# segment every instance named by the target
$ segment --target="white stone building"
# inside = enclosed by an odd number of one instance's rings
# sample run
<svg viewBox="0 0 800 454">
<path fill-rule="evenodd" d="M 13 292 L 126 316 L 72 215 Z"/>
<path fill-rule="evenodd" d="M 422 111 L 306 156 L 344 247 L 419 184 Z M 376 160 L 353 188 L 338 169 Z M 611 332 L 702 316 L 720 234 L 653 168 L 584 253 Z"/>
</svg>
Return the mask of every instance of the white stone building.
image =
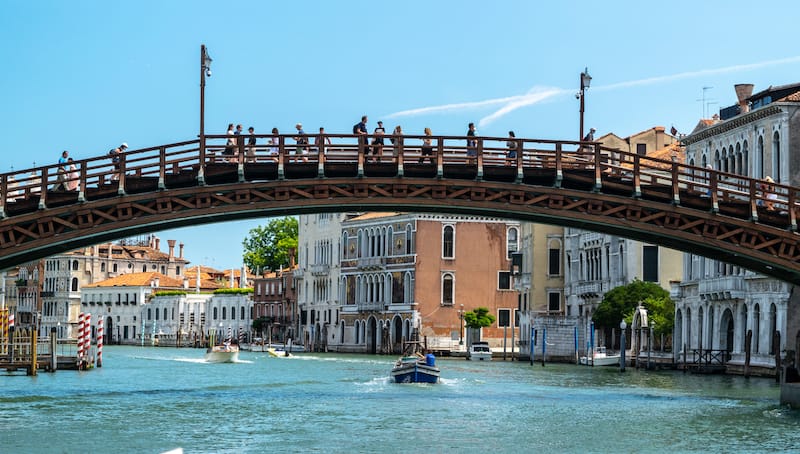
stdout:
<svg viewBox="0 0 800 454">
<path fill-rule="evenodd" d="M 798 351 L 798 322 L 789 307 L 797 307 L 797 296 L 793 285 L 763 276 L 743 268 L 687 253 L 684 260 L 682 282 L 673 287 L 672 294 L 676 304 L 674 347 L 678 361 L 683 361 L 684 351 L 688 361 L 706 351 L 723 351 L 729 372 L 741 371 L 745 362 L 747 332 L 752 332 L 750 365 L 758 372 L 772 373 L 775 366 L 775 355 L 785 351 L 794 352 Z M 737 104 L 721 110 L 720 115 L 710 120 L 701 120 L 693 132 L 682 139 L 688 164 L 704 168 L 710 166 L 717 170 L 731 174 L 759 178 L 771 177 L 776 183 L 799 186 L 800 180 L 800 84 L 772 86 L 751 96 L 753 85 L 736 85 Z"/>
</svg>

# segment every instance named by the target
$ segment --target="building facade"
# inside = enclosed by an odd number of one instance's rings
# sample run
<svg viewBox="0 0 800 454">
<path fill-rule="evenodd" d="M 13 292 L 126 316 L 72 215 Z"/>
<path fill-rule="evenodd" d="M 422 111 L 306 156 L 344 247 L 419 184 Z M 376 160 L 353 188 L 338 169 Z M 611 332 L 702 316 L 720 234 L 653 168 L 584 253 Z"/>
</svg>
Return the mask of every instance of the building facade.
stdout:
<svg viewBox="0 0 800 454">
<path fill-rule="evenodd" d="M 746 359 L 748 332 L 752 337 L 749 347 L 751 352 L 750 365 L 754 370 L 769 374 L 774 373 L 776 354 L 784 354 L 794 361 L 800 339 L 800 323 L 797 319 L 798 298 L 793 285 L 760 275 L 737 266 L 686 253 L 680 284 L 674 286 L 672 292 L 676 305 L 674 345 L 677 360 L 682 362 L 685 354 L 688 362 L 705 351 L 720 351 L 725 353 L 728 372 L 742 372 Z M 701 168 L 711 167 L 728 174 L 721 179 L 734 178 L 738 175 L 757 178 L 771 177 L 776 183 L 797 186 L 800 180 L 800 84 L 773 86 L 752 95 L 753 85 L 744 84 L 735 86 L 737 103 L 723 109 L 710 120 L 702 119 L 692 133 L 682 139 L 685 146 L 687 163 Z"/>
</svg>

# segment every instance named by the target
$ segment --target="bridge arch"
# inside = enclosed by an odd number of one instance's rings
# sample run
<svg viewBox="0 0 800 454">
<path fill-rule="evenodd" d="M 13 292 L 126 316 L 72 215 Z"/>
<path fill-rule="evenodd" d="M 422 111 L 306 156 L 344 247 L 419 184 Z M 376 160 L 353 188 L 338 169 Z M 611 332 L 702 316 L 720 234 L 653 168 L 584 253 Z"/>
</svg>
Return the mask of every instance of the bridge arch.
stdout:
<svg viewBox="0 0 800 454">
<path fill-rule="evenodd" d="M 377 163 L 365 161 L 365 148 L 350 135 L 329 135 L 333 141 L 298 163 L 291 159 L 286 145 L 292 137 L 282 137 L 277 157 L 266 147 L 257 148 L 246 162 L 224 162 L 219 158 L 226 136 L 206 136 L 203 144 L 196 140 L 127 152 L 117 173 L 106 156 L 79 161 L 69 183 L 77 183 L 77 192 L 59 189 L 64 177 L 57 164 L 0 175 L 0 269 L 89 245 L 156 230 L 250 218 L 342 211 L 397 211 L 436 212 L 505 218 L 580 228 L 652 243 L 738 265 L 792 283 L 800 283 L 800 236 L 796 233 L 798 188 L 776 184 L 777 210 L 765 209 L 766 196 L 758 180 L 719 170 L 719 150 L 715 151 L 716 171 L 605 148 L 597 144 L 519 138 L 517 162 L 507 162 L 504 155 L 507 138 L 479 137 L 477 159 L 466 159 L 465 137 L 435 136 L 434 162 L 418 164 L 419 145 L 407 145 L 422 137 L 407 136 L 389 158 Z M 358 231 L 358 246 L 362 251 L 370 244 L 365 232 Z M 372 247 L 390 247 L 376 242 Z"/>
</svg>

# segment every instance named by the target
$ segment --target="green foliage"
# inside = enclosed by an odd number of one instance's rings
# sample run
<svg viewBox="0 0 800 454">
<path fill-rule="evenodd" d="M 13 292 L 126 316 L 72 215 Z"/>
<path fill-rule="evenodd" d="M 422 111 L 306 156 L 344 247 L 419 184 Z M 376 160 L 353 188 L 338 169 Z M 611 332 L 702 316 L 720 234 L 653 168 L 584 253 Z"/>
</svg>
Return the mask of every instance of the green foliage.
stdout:
<svg viewBox="0 0 800 454">
<path fill-rule="evenodd" d="M 472 311 L 464 313 L 464 319 L 467 328 L 478 329 L 491 326 L 495 321 L 496 319 L 493 315 L 489 314 L 489 309 L 485 307 L 478 307 Z"/>
<path fill-rule="evenodd" d="M 656 334 L 662 333 L 671 334 L 674 323 L 674 303 L 670 298 L 668 292 L 655 283 L 642 281 L 637 279 L 629 284 L 615 288 L 605 294 L 603 299 L 592 317 L 596 325 L 610 328 L 618 326 L 621 320 L 625 319 L 627 323 L 631 324 L 633 312 L 640 302 L 648 310 L 648 318 L 656 324 Z"/>
<path fill-rule="evenodd" d="M 257 332 L 263 332 L 268 326 L 268 325 L 272 323 L 272 318 L 263 316 L 253 320 L 252 325 L 253 330 Z"/>
<path fill-rule="evenodd" d="M 182 296 L 187 294 L 187 292 L 186 291 L 176 290 L 171 290 L 167 291 L 158 291 L 153 293 L 154 298 L 155 297 L 162 296 Z"/>
<path fill-rule="evenodd" d="M 260 226 L 250 230 L 248 237 L 243 240 L 242 244 L 244 248 L 243 261 L 250 269 L 259 272 L 266 270 L 278 270 L 281 266 L 285 268 L 289 266 L 289 251 L 297 252 L 298 238 L 298 222 L 296 217 L 286 217 L 278 219 L 273 219 L 265 226 Z"/>
<path fill-rule="evenodd" d="M 253 288 L 222 288 L 214 290 L 213 294 L 232 294 L 236 295 L 237 294 L 241 295 L 253 293 Z"/>
</svg>

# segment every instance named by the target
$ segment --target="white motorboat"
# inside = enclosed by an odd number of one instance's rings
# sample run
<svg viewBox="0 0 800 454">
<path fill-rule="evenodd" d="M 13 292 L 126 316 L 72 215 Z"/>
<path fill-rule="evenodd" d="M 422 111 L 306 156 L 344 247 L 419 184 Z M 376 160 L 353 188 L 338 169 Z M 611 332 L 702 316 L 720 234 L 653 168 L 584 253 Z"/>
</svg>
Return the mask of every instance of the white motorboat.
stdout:
<svg viewBox="0 0 800 454">
<path fill-rule="evenodd" d="M 470 347 L 467 358 L 468 360 L 479 361 L 492 361 L 492 352 L 489 346 L 488 342 L 480 341 L 478 342 L 473 342 Z"/>
<path fill-rule="evenodd" d="M 580 363 L 585 365 L 600 366 L 618 366 L 620 362 L 620 354 L 615 354 L 609 355 L 607 352 L 605 347 L 595 347 L 592 358 L 588 358 L 585 356 L 580 358 Z"/>
<path fill-rule="evenodd" d="M 211 363 L 230 363 L 238 361 L 239 349 L 238 345 L 232 345 L 228 343 L 225 343 L 221 345 L 216 345 L 206 350 L 205 361 Z"/>
</svg>

